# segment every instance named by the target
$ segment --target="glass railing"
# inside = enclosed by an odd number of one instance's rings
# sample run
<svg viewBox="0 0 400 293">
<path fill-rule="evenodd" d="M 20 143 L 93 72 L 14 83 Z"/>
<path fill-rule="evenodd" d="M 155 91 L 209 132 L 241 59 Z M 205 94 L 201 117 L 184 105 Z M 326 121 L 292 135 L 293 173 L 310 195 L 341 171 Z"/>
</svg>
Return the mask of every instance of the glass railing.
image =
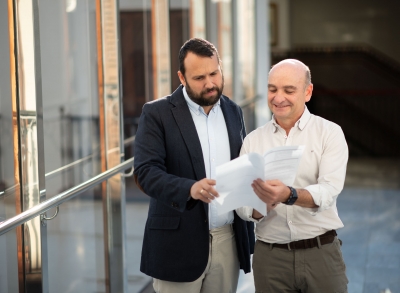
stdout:
<svg viewBox="0 0 400 293">
<path fill-rule="evenodd" d="M 0 237 L 0 263 L 3 265 L 0 265 L 0 293 L 17 292 L 19 287 L 18 282 L 18 266 L 17 249 L 18 245 L 21 245 L 17 239 L 17 229 L 13 228 Z M 0 214 L 0 221 L 2 220 Z"/>
<path fill-rule="evenodd" d="M 128 160 L 100 174 L 95 176 L 90 179 L 51 198 L 45 201 L 38 204 L 32 208 L 21 213 L 5 221 L 0 223 L 0 235 L 1 235 L 11 230 L 40 215 L 41 215 L 43 221 L 47 221 L 43 218 L 46 211 L 59 206 L 63 203 L 92 188 L 102 182 L 110 178 L 116 174 L 121 172 L 129 168 L 133 168 L 133 164 L 134 158 Z"/>
</svg>

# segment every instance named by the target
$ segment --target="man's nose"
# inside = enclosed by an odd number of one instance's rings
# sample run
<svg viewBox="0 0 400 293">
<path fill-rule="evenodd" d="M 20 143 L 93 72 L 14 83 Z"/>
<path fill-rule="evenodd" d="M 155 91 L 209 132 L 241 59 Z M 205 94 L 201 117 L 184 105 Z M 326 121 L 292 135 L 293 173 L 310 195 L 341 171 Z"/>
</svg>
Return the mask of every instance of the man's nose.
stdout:
<svg viewBox="0 0 400 293">
<path fill-rule="evenodd" d="M 214 87 L 215 86 L 214 81 L 215 80 L 211 77 L 206 77 L 205 82 L 206 82 L 205 84 L 205 88 L 210 89 Z"/>
<path fill-rule="evenodd" d="M 280 103 L 286 100 L 285 99 L 285 98 L 283 93 L 279 91 L 277 91 L 274 95 L 273 99 L 274 101 L 275 102 L 279 104 Z"/>
<path fill-rule="evenodd" d="M 274 100 L 279 103 L 283 101 L 284 99 L 282 94 L 278 93 L 276 93 Z"/>
</svg>

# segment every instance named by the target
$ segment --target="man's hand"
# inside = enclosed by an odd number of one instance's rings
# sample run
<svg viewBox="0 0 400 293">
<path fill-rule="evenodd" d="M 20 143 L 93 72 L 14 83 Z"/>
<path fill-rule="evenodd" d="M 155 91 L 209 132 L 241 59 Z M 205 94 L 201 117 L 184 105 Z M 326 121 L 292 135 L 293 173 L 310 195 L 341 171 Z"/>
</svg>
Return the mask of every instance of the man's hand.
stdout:
<svg viewBox="0 0 400 293">
<path fill-rule="evenodd" d="M 284 202 L 289 198 L 290 194 L 290 189 L 279 180 L 269 180 L 263 181 L 260 179 L 256 179 L 258 180 L 254 180 L 252 186 L 254 191 L 259 198 L 268 205 L 268 208 L 271 209 L 275 208 L 276 204 Z"/>
<path fill-rule="evenodd" d="M 214 198 L 219 196 L 217 191 L 215 190 L 214 186 L 216 185 L 216 181 L 211 179 L 210 179 L 205 178 L 193 184 L 193 185 L 190 190 L 190 195 L 193 199 L 200 200 L 206 203 L 210 203 Z"/>
<path fill-rule="evenodd" d="M 284 184 L 279 180 L 270 180 L 262 181 L 261 178 L 253 181 L 252 187 L 257 196 L 264 202 L 267 204 L 267 211 L 274 209 L 278 203 L 286 202 L 290 196 L 291 192 L 288 186 Z M 316 205 L 311 194 L 305 189 L 297 189 L 298 198 L 295 204 L 302 207 L 311 208 L 318 208 L 318 205 Z"/>
</svg>

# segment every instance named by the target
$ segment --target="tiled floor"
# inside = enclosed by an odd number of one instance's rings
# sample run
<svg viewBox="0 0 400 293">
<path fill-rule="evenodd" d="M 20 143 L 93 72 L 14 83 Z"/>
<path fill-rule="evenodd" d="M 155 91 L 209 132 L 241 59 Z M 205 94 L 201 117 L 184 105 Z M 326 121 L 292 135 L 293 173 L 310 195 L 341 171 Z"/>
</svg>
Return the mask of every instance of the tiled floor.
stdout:
<svg viewBox="0 0 400 293">
<path fill-rule="evenodd" d="M 346 188 L 340 196 L 338 203 L 339 214 L 346 226 L 339 231 L 339 236 L 343 241 L 343 252 L 347 267 L 348 277 L 350 281 L 349 286 L 349 292 L 356 293 L 378 293 L 388 289 L 393 293 L 400 292 L 400 220 L 399 216 L 400 206 L 400 190 L 377 189 Z"/>
<path fill-rule="evenodd" d="M 399 162 L 381 160 L 377 161 L 371 160 L 351 160 L 349 164 L 345 188 L 339 197 L 337 203 L 339 215 L 346 226 L 338 231 L 339 238 L 344 242 L 342 248 L 347 268 L 347 273 L 349 280 L 348 293 L 400 293 L 400 166 Z M 139 259 L 141 247 L 141 240 L 147 209 L 147 203 L 142 201 L 130 201 L 127 206 L 128 270 L 129 292 L 133 293 L 140 292 L 140 288 L 151 279 L 143 275 L 139 271 Z M 240 277 L 238 293 L 247 293 L 254 292 L 253 282 L 251 273 Z"/>
<path fill-rule="evenodd" d="M 363 161 L 353 160 L 349 162 L 345 188 L 338 198 L 338 210 L 345 227 L 337 232 L 343 241 L 342 249 L 346 263 L 349 282 L 349 293 L 400 293 L 400 161 Z M 102 201 L 77 198 L 62 205 L 59 216 L 48 223 L 48 244 L 50 292 L 105 292 L 103 232 Z M 126 228 L 127 236 L 126 268 L 128 276 L 128 293 L 143 293 L 143 289 L 152 279 L 141 273 L 139 267 L 144 225 L 147 217 L 148 203 L 147 195 L 140 194 L 133 184 L 127 182 Z M 254 293 L 252 274 L 240 276 L 238 293 Z M 4 252 L 0 254 L 0 259 L 6 259 Z M 6 243 L 0 241 L 0 247 L 5 247 Z M 0 285 L 0 292 L 8 292 L 2 289 Z"/>
<path fill-rule="evenodd" d="M 339 215 L 346 226 L 338 231 L 339 238 L 343 241 L 342 250 L 346 264 L 349 282 L 348 293 L 400 293 L 400 190 L 357 188 L 347 186 L 339 197 L 337 202 Z M 254 292 L 251 276 L 245 275 L 240 281 L 238 292 L 243 293 Z"/>
</svg>

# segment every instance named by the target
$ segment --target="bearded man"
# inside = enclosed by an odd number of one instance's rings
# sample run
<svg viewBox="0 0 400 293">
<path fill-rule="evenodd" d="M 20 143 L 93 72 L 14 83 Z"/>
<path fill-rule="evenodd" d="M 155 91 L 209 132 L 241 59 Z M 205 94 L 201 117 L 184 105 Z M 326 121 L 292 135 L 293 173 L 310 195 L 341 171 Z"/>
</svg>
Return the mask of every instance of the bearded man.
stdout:
<svg viewBox="0 0 400 293">
<path fill-rule="evenodd" d="M 218 207 L 213 201 L 218 194 L 215 188 L 216 167 L 238 157 L 243 140 L 246 135 L 241 108 L 222 94 L 224 81 L 220 58 L 214 45 L 203 39 L 194 38 L 187 41 L 180 50 L 179 55 L 180 68 L 178 75 L 182 85 L 172 94 L 144 105 L 140 119 L 135 141 L 135 182 L 151 198 L 142 249 L 141 271 L 154 279 L 153 286 L 156 292 L 165 293 L 236 292 L 240 268 L 246 273 L 251 270 L 250 255 L 253 251 L 255 238 L 253 223 L 244 221 L 233 211 L 223 214 L 218 214 Z"/>
</svg>

